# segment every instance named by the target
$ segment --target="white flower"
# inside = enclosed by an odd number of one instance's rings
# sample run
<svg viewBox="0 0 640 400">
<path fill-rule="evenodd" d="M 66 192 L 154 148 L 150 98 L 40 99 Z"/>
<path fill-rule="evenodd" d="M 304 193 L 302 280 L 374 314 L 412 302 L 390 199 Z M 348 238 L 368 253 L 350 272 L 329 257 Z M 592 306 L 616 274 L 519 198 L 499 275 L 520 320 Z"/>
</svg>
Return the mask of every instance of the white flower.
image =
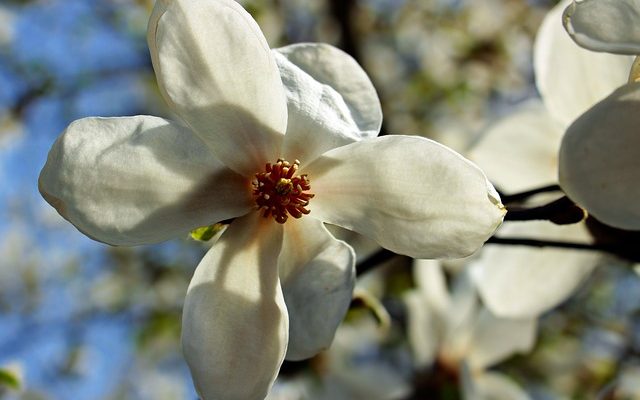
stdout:
<svg viewBox="0 0 640 400">
<path fill-rule="evenodd" d="M 638 24 L 640 17 L 640 1 L 636 0 L 581 0 L 572 2 L 566 9 L 563 16 L 563 22 L 566 30 L 578 45 L 591 50 L 612 53 L 636 55 L 640 53 L 640 28 Z"/>
<path fill-rule="evenodd" d="M 447 286 L 442 268 L 438 261 L 430 260 L 415 260 L 414 265 L 414 278 L 418 288 L 406 294 L 405 300 L 408 311 L 408 334 L 417 366 L 423 368 L 438 362 L 441 368 L 447 368 L 460 376 L 464 398 L 469 400 L 518 399 L 528 399 L 527 395 L 507 377 L 497 372 L 488 372 L 488 368 L 517 353 L 525 353 L 530 351 L 534 345 L 537 320 L 533 318 L 510 319 L 497 317 L 479 304 L 476 291 L 469 276 L 468 268 L 455 277 L 450 292 Z"/>
<path fill-rule="evenodd" d="M 537 85 L 543 104 L 536 100 L 528 103 L 490 128 L 470 154 L 470 158 L 479 164 L 495 184 L 508 192 L 517 192 L 557 182 L 560 146 L 565 130 L 575 119 L 626 81 L 632 61 L 632 57 L 595 53 L 580 48 L 566 34 L 561 23 L 561 14 L 568 1 L 561 3 L 549 12 L 538 31 L 534 51 L 534 65 Z M 537 249 L 520 246 L 492 246 L 484 249 L 476 266 L 478 288 L 487 307 L 496 314 L 505 317 L 518 317 L 537 316 L 568 298 L 591 272 L 599 260 L 598 253 L 551 248 Z M 515 236 L 586 243 L 591 239 L 583 224 L 559 226 L 546 222 L 529 221 L 505 224 L 498 234 L 504 236 Z M 580 160 L 582 165 L 592 165 L 592 158 Z M 563 181 L 563 188 L 569 193 L 567 184 Z"/>
<path fill-rule="evenodd" d="M 319 378 L 322 382 L 322 387 L 311 398 L 318 400 L 348 400 L 355 399 L 382 400 L 407 398 L 411 390 L 411 386 L 408 371 L 400 367 L 404 364 L 397 362 L 392 362 L 391 355 L 398 357 L 402 354 L 398 349 L 391 350 L 381 349 L 386 338 L 370 315 L 343 323 L 336 332 L 335 340 L 330 349 L 323 355 L 325 364 Z"/>
<path fill-rule="evenodd" d="M 354 254 L 349 245 L 334 238 L 322 224 L 328 222 L 362 233 L 390 250 L 416 257 L 460 256 L 475 251 L 500 224 L 504 211 L 490 184 L 476 166 L 445 147 L 423 138 L 404 136 L 375 137 L 382 122 L 379 101 L 370 80 L 353 59 L 329 45 L 307 43 L 271 51 L 256 22 L 232 0 L 168 0 L 156 2 L 149 24 L 148 42 L 161 93 L 182 122 L 147 116 L 83 119 L 72 123 L 54 144 L 39 180 L 40 193 L 67 219 L 88 236 L 111 245 L 134 245 L 158 242 L 182 235 L 197 227 L 225 220 L 235 219 L 198 265 L 188 290 L 183 313 L 182 346 L 198 392 L 204 399 L 264 399 L 285 356 L 293 360 L 307 358 L 328 346 L 349 304 L 354 281 Z"/>
<path fill-rule="evenodd" d="M 640 170 L 640 136 L 638 132 L 640 120 L 640 81 L 622 86 L 606 98 L 587 111 L 568 128 L 563 139 L 559 155 L 559 181 L 567 196 L 585 208 L 597 219 L 607 224 L 618 228 L 630 230 L 640 230 Z"/>
<path fill-rule="evenodd" d="M 568 128 L 562 142 L 560 153 L 559 178 L 561 185 L 570 198 L 587 209 L 593 216 L 605 223 L 623 229 L 640 230 L 640 207 L 637 200 L 640 195 L 640 138 L 636 131 L 640 121 L 637 110 L 640 105 L 640 62 L 637 58 L 630 73 L 628 83 L 588 110 Z M 566 8 L 563 19 L 565 27 L 576 43 L 591 50 L 625 54 L 640 54 L 640 30 L 637 25 L 640 20 L 640 2 L 629 0 L 586 0 L 579 2 L 574 2 Z"/>
<path fill-rule="evenodd" d="M 0 5 L 0 46 L 8 46 L 13 40 L 14 34 L 15 34 L 14 30 L 16 13 L 13 9 L 4 5 Z"/>
</svg>

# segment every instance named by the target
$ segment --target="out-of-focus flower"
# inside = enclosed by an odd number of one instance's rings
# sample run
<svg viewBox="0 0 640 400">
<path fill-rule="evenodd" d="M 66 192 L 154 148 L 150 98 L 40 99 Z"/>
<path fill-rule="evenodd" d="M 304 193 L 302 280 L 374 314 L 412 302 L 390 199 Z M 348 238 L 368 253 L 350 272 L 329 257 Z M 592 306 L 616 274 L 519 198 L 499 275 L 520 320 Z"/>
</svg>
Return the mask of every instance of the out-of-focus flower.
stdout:
<svg viewBox="0 0 640 400">
<path fill-rule="evenodd" d="M 329 45 L 305 44 L 270 50 L 257 24 L 245 10 L 232 0 L 188 1 L 157 1 L 149 23 L 148 42 L 161 93 L 182 122 L 147 116 L 116 118 L 87 118 L 73 122 L 54 144 L 38 182 L 42 196 L 81 231 L 94 239 L 113 245 L 135 245 L 158 242 L 181 235 L 197 227 L 225 220 L 234 220 L 198 265 L 188 290 L 183 313 L 182 346 L 197 389 L 203 398 L 265 398 L 284 358 L 295 360 L 308 358 L 329 345 L 350 301 L 354 280 L 354 254 L 351 246 L 334 238 L 323 225 L 324 221 L 364 234 L 390 250 L 414 257 L 430 258 L 463 256 L 477 250 L 501 222 L 505 209 L 481 170 L 452 150 L 422 137 L 392 136 L 376 138 L 381 122 L 380 103 L 370 80 L 352 58 Z"/>
<path fill-rule="evenodd" d="M 591 214 L 602 222 L 621 229 L 640 230 L 640 185 L 640 136 L 637 131 L 640 124 L 640 82 L 634 82 L 623 86 L 587 111 L 568 128 L 562 142 L 560 151 L 559 174 L 559 181 L 567 196 L 585 208 Z"/>
<path fill-rule="evenodd" d="M 563 8 L 568 2 L 564 1 L 552 9 L 545 18 L 538 32 L 534 49 L 534 69 L 537 88 L 541 95 L 543 105 L 531 101 L 509 116 L 500 121 L 487 131 L 478 144 L 470 153 L 470 157 L 480 165 L 492 181 L 505 190 L 520 191 L 556 182 L 558 167 L 558 153 L 564 132 L 573 121 L 591 107 L 627 81 L 632 61 L 631 57 L 594 53 L 583 49 L 573 43 L 563 30 L 560 19 Z"/>
<path fill-rule="evenodd" d="M 620 366 L 620 369 L 617 371 L 615 379 L 598 392 L 596 400 L 636 400 L 640 399 L 640 367 L 632 364 L 629 364 Z"/>
<path fill-rule="evenodd" d="M 384 347 L 385 336 L 378 328 L 372 317 L 363 317 L 353 321 L 343 323 L 337 330 L 335 340 L 331 347 L 323 356 L 325 364 L 325 371 L 321 374 L 322 385 L 314 399 L 337 400 L 363 399 L 380 400 L 387 400 L 405 398 L 410 392 L 409 365 L 394 365 L 393 360 L 393 351 Z"/>
<path fill-rule="evenodd" d="M 532 318 L 515 319 L 499 318 L 479 304 L 475 288 L 467 270 L 463 270 L 453 282 L 451 292 L 447 287 L 444 274 L 439 262 L 431 260 L 417 260 L 414 264 L 414 273 L 417 289 L 407 293 L 405 299 L 408 310 L 408 332 L 416 363 L 419 368 L 434 366 L 448 370 L 450 374 L 458 378 L 465 399 L 481 400 L 486 399 L 527 399 L 528 397 L 517 385 L 504 375 L 496 372 L 490 372 L 486 369 L 517 353 L 525 353 L 531 350 L 535 341 L 536 319 Z"/>
<path fill-rule="evenodd" d="M 569 197 L 589 211 L 593 216 L 605 223 L 621 229 L 640 230 L 640 208 L 636 200 L 640 194 L 637 183 L 640 178 L 640 139 L 637 134 L 638 119 L 636 111 L 640 100 L 640 85 L 635 83 L 640 75 L 639 63 L 637 59 L 631 70 L 628 85 L 621 86 L 624 82 L 619 83 L 620 88 L 587 111 L 568 128 L 563 138 L 560 151 L 559 182 Z M 640 29 L 636 26 L 640 16 L 640 2 L 632 0 L 584 0 L 578 2 L 574 1 L 566 7 L 563 16 L 564 27 L 577 44 L 590 50 L 622 54 L 640 54 Z"/>
<path fill-rule="evenodd" d="M 490 128 L 470 154 L 470 158 L 479 164 L 497 186 L 508 192 L 516 192 L 551 184 L 557 179 L 559 149 L 565 129 L 583 112 L 606 96 L 626 81 L 632 61 L 631 57 L 594 53 L 580 48 L 566 34 L 561 25 L 561 12 L 568 2 L 564 1 L 550 11 L 539 29 L 534 50 L 534 63 L 537 86 L 542 97 L 543 104 L 533 100 Z M 537 316 L 565 300 L 584 280 L 597 264 L 599 257 L 596 253 L 551 248 L 537 249 L 515 246 L 485 247 L 478 263 L 474 266 L 479 291 L 488 308 L 498 315 L 508 317 Z M 567 240 L 584 243 L 590 240 L 584 224 L 557 226 L 547 222 L 529 221 L 525 223 L 507 223 L 497 234 L 504 236 L 522 236 L 551 240 Z M 592 158 L 584 158 L 582 164 L 591 166 Z"/>
<path fill-rule="evenodd" d="M 279 377 L 266 400 L 350 400 L 354 399 L 387 400 L 406 398 L 411 389 L 410 378 L 410 355 L 405 346 L 389 349 L 384 346 L 385 340 L 374 320 L 368 316 L 354 318 L 341 324 L 337 330 L 332 347 L 312 360 L 310 369 L 293 377 Z"/>
<path fill-rule="evenodd" d="M 640 230 L 640 207 L 636 200 L 640 195 L 640 187 L 636 184 L 640 179 L 640 139 L 637 134 L 638 118 L 637 108 L 640 103 L 640 84 L 636 82 L 640 76 L 640 65 L 637 58 L 630 73 L 628 83 L 588 110 L 568 128 L 562 142 L 560 153 L 559 181 L 568 196 L 577 203 L 581 205 L 602 222 L 623 229 Z M 640 31 L 637 26 L 640 15 L 640 3 L 636 1 L 585 0 L 571 3 L 565 10 L 563 17 L 564 26 L 576 43 L 588 49 L 621 54 L 640 54 Z"/>
<path fill-rule="evenodd" d="M 7 46 L 12 42 L 14 33 L 15 13 L 12 9 L 4 5 L 0 5 L 0 47 Z"/>
<path fill-rule="evenodd" d="M 574 1 L 566 7 L 563 17 L 563 23 L 567 31 L 576 43 L 585 48 L 595 51 L 635 55 L 640 54 L 640 29 L 637 24 L 640 19 L 640 3 L 636 0 L 583 0 Z"/>
</svg>

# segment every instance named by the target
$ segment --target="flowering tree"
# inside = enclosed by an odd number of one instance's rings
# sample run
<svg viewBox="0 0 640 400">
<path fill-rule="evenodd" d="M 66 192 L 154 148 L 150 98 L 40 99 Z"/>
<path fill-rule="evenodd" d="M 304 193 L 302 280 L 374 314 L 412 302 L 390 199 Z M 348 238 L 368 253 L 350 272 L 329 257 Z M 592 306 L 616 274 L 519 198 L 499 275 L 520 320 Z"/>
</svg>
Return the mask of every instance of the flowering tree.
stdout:
<svg viewBox="0 0 640 400">
<path fill-rule="evenodd" d="M 146 38 L 156 84 L 165 105 L 147 106 L 152 95 L 120 109 L 110 97 L 103 106 L 82 106 L 83 85 L 92 81 L 84 68 L 105 68 L 106 76 L 146 67 L 146 59 L 104 32 L 98 40 L 113 40 L 116 56 L 83 56 L 83 46 L 70 46 L 61 74 L 21 64 L 25 58 L 47 66 L 43 53 L 66 46 L 35 46 L 20 32 L 46 23 L 21 23 L 20 14 L 30 6 L 12 2 L 0 10 L 0 59 L 10 47 L 38 50 L 0 65 L 0 84 L 24 73 L 29 84 L 6 85 L 8 94 L 0 93 L 0 127 L 19 132 L 45 126 L 62 133 L 54 140 L 42 140 L 49 153 L 37 179 L 39 192 L 51 207 L 41 209 L 50 222 L 60 220 L 53 210 L 98 244 L 82 242 L 107 254 L 105 271 L 130 271 L 92 282 L 82 315 L 97 319 L 106 310 L 128 310 L 125 325 L 142 325 L 137 341 L 157 346 L 156 331 L 179 341 L 191 380 L 186 394 L 169 387 L 167 374 L 131 365 L 129 382 L 131 398 L 182 398 L 223 399 L 422 398 L 525 399 L 552 391 L 579 397 L 621 396 L 633 393 L 636 355 L 634 307 L 616 297 L 634 290 L 638 278 L 629 266 L 640 260 L 636 245 L 639 229 L 637 118 L 637 40 L 634 26 L 640 7 L 635 1 L 563 1 L 542 17 L 542 6 L 487 0 L 446 4 L 328 1 L 308 5 L 320 22 L 283 29 L 287 6 L 228 0 L 161 0 L 137 3 L 140 11 L 123 25 L 148 24 Z M 33 387 L 32 362 L 1 356 L 0 391 Z M 50 91 L 80 107 L 51 125 L 30 104 Z M 62 15 L 101 15 L 91 25 L 120 19 L 118 2 L 96 11 L 83 0 L 73 0 Z M 22 265 L 35 245 L 13 234 L 0 249 Z M 607 325 L 599 312 L 604 292 L 616 299 Z M 584 349 L 552 347 L 584 331 Z M 15 293 L 15 274 L 0 281 L 0 300 Z M 461 15 L 451 26 L 433 29 L 427 18 L 445 19 Z M 563 370 L 549 353 L 583 361 Z M 127 80 L 115 89 L 140 95 L 142 86 Z M 64 224 L 46 231 L 84 240 Z M 0 342 L 0 355 L 10 354 L 17 340 Z M 329 35 L 310 33 L 320 25 L 340 28 Z M 81 351 L 68 362 L 72 371 L 86 358 Z M 191 244 L 159 244 L 191 235 Z M 31 234 L 25 223 L 26 236 L 46 244 L 45 234 Z M 53 251 L 33 264 L 56 262 Z M 524 37 L 538 32 L 531 52 Z M 84 329 L 66 323 L 76 339 Z M 77 398 L 96 398 L 98 392 L 76 393 Z M 527 61 L 532 53 L 535 89 Z M 165 346 L 175 352 L 180 346 L 170 340 Z M 116 373 L 108 373 L 103 381 L 117 381 Z M 393 35 L 379 33 L 396 23 Z M 48 26 L 46 32 L 70 31 Z M 55 295 L 43 301 L 58 304 Z"/>
</svg>

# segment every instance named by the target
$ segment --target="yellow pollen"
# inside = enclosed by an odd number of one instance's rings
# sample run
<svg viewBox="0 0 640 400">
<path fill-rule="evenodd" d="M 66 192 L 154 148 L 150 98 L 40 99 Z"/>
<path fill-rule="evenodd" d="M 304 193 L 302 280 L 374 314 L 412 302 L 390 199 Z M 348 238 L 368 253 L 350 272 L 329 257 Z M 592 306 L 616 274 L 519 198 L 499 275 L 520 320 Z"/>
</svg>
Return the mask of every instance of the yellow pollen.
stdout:
<svg viewBox="0 0 640 400">
<path fill-rule="evenodd" d="M 277 183 L 276 182 L 275 189 L 276 193 L 277 193 L 282 196 L 287 195 L 293 190 L 293 184 L 292 184 L 290 179 L 282 178 L 281 177 Z"/>
<path fill-rule="evenodd" d="M 253 183 L 253 193 L 256 203 L 258 209 L 262 210 L 264 218 L 272 217 L 279 223 L 285 223 L 289 216 L 296 218 L 300 218 L 310 212 L 306 207 L 309 205 L 309 200 L 315 196 L 307 191 L 310 190 L 310 182 L 306 174 L 299 176 L 295 176 L 299 166 L 300 162 L 296 159 L 293 164 L 279 158 L 275 164 L 267 163 L 264 172 L 260 172 L 255 174 L 256 179 Z"/>
</svg>

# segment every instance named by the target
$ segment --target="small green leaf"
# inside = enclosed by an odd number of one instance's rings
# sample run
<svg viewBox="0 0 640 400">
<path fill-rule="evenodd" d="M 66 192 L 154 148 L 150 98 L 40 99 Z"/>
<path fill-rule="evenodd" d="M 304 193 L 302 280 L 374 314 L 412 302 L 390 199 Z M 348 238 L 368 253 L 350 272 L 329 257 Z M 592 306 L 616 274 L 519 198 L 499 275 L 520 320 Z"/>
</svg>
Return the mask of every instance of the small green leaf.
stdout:
<svg viewBox="0 0 640 400">
<path fill-rule="evenodd" d="M 202 241 L 209 241 L 226 226 L 221 223 L 217 223 L 212 225 L 197 228 L 190 232 L 190 236 L 195 240 Z"/>
<path fill-rule="evenodd" d="M 15 372 L 8 369 L 0 368 L 0 387 L 4 387 L 16 390 L 20 388 L 21 384 L 19 376 Z"/>
</svg>

